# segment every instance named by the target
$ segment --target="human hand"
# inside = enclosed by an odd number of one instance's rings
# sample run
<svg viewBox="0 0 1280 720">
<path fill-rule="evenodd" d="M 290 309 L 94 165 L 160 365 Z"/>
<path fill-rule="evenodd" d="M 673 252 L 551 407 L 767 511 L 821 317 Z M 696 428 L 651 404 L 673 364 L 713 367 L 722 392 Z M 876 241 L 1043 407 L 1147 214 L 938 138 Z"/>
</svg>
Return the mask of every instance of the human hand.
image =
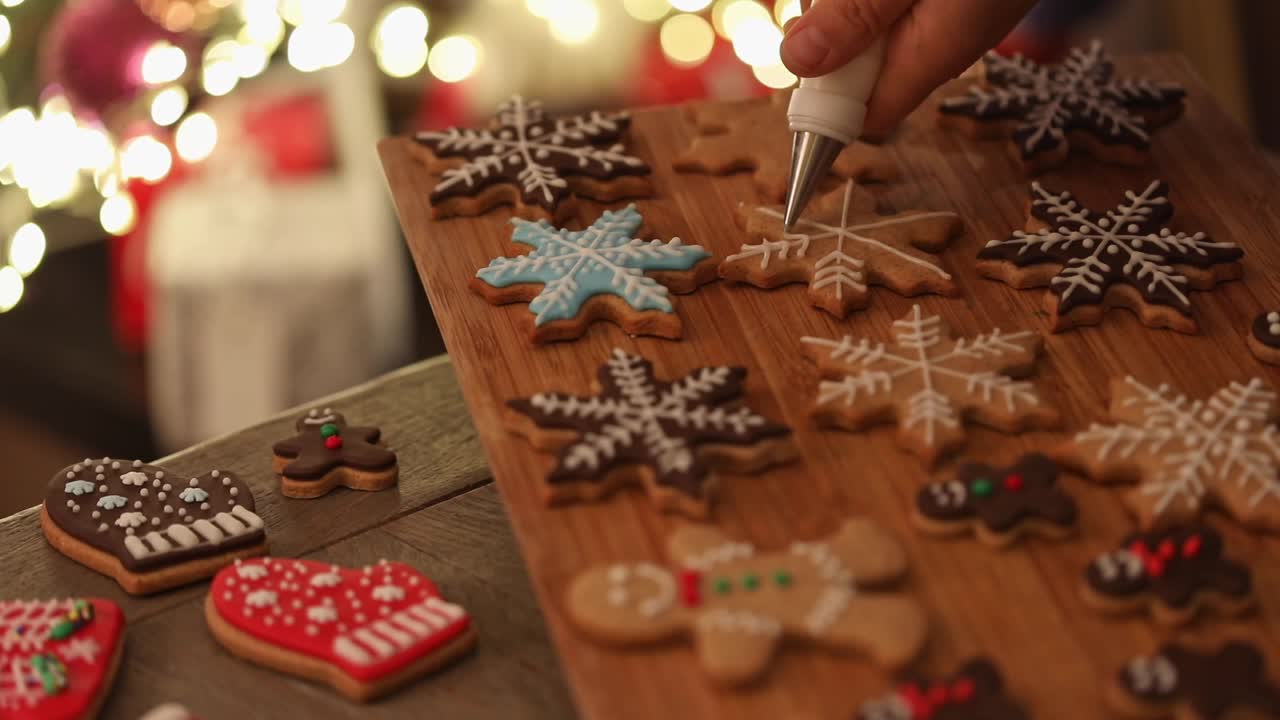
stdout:
<svg viewBox="0 0 1280 720">
<path fill-rule="evenodd" d="M 797 19 L 788 28 L 780 51 L 783 62 L 792 72 L 802 77 L 822 76 L 839 68 L 869 47 L 876 38 L 888 34 L 882 71 L 868 104 L 863 134 L 872 137 L 883 137 L 941 84 L 961 73 L 1002 38 L 1036 4 L 1036 0 L 819 0 Z"/>
</svg>

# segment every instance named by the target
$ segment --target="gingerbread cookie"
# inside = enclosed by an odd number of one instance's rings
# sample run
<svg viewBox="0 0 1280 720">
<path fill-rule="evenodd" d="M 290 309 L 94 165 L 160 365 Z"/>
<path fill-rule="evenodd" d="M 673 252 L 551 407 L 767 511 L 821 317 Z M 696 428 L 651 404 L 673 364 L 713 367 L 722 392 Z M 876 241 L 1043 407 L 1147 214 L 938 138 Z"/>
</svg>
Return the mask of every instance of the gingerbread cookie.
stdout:
<svg viewBox="0 0 1280 720">
<path fill-rule="evenodd" d="M 679 239 L 645 241 L 635 237 L 644 220 L 633 204 L 619 211 L 605 211 L 588 229 L 577 231 L 557 228 L 545 221 L 531 222 L 515 218 L 512 241 L 534 248 L 530 254 L 497 258 L 478 271 L 469 286 L 493 305 L 527 301 L 533 318 L 531 336 L 533 343 L 578 338 L 597 318 L 612 321 L 632 336 L 640 334 L 675 339 L 682 335 L 682 323 L 674 311 L 670 293 L 690 293 L 700 285 L 715 279 L 715 264 L 702 246 L 685 244 Z"/>
<path fill-rule="evenodd" d="M 488 129 L 455 128 L 417 133 L 414 138 L 419 147 L 429 150 L 428 166 L 442 173 L 430 196 L 433 218 L 480 214 L 499 204 L 513 204 L 515 214 L 523 217 L 563 219 L 569 207 L 566 201 L 572 193 L 603 202 L 651 194 L 648 164 L 627 152 L 621 140 L 629 126 L 630 116 L 624 112 L 600 112 L 556 118 L 547 118 L 539 101 L 528 101 L 517 95 L 500 105 L 496 118 Z"/>
<path fill-rule="evenodd" d="M 308 560 L 261 558 L 236 563 L 217 574 L 205 603 L 205 618 L 214 637 L 236 656 L 285 673 L 328 684 L 352 700 L 364 702 L 389 693 L 457 659 L 474 647 L 476 634 L 467 611 L 455 604 L 444 601 L 435 585 L 418 571 L 404 564 L 384 561 L 355 570 Z"/>
<path fill-rule="evenodd" d="M 914 522 L 921 530 L 938 535 L 950 535 L 972 531 L 985 543 L 999 547 L 1010 545 L 1026 534 L 1062 539 L 1074 532 L 1077 516 L 1075 501 L 1057 485 L 1058 467 L 1052 460 L 1039 453 L 1023 455 L 1012 467 L 998 469 L 979 463 L 965 463 L 960 466 L 954 480 L 928 484 L 917 494 L 913 515 Z"/>
<path fill-rule="evenodd" d="M 1246 567 L 1224 557 L 1223 539 L 1216 530 L 1204 525 L 1181 527 L 1134 533 L 1125 538 L 1118 549 L 1099 556 L 1086 568 L 1082 595 L 1088 604 L 1104 612 L 1123 613 L 1149 610 L 1158 622 L 1168 625 L 1182 624 L 1192 620 L 1202 608 L 1226 615 L 1237 615 L 1253 606 L 1251 573 Z"/>
<path fill-rule="evenodd" d="M 801 338 L 805 352 L 816 361 L 823 376 L 812 413 L 820 424 L 856 431 L 880 422 L 897 422 L 899 442 L 931 464 L 963 443 L 966 418 L 1008 432 L 1054 427 L 1059 419 L 1056 411 L 1042 403 L 1033 385 L 1006 377 L 1029 375 L 1042 342 L 1039 336 L 1029 331 L 1006 334 L 998 329 L 971 339 L 950 340 L 947 324 L 938 316 L 926 316 L 917 304 L 908 315 L 894 323 L 895 340 L 888 345 L 846 335 L 839 340 L 811 337 Z"/>
<path fill-rule="evenodd" d="M 1159 83 L 1143 78 L 1116 78 L 1113 64 L 1099 41 L 1086 48 L 1073 48 L 1063 64 L 1043 66 L 1021 56 L 1004 57 L 993 52 L 984 57 L 986 87 L 974 85 L 966 95 L 944 99 L 940 106 L 942 124 L 963 130 L 976 137 L 1012 137 L 1012 151 L 1030 175 L 1064 164 L 1072 147 L 1086 151 L 1101 161 L 1133 165 L 1147 162 L 1151 129 L 1176 119 L 1182 113 L 1185 90 L 1173 83 Z"/>
<path fill-rule="evenodd" d="M 40 519 L 46 538 L 55 549 L 91 569 L 115 579 L 125 591 L 134 594 L 150 594 L 207 578 L 235 559 L 265 553 L 266 546 L 264 521 L 257 515 L 250 487 L 232 473 L 215 470 L 196 477 L 181 477 L 159 466 L 105 457 L 99 460 L 87 459 L 58 471 L 49 485 Z"/>
<path fill-rule="evenodd" d="M 1280 365 L 1280 312 L 1272 311 L 1256 316 L 1251 326 L 1251 330 L 1248 340 L 1248 347 L 1258 359 L 1269 364 Z"/>
<path fill-rule="evenodd" d="M 758 553 L 749 543 L 731 541 L 713 527 L 689 525 L 681 527 L 668 539 L 668 554 L 676 567 L 671 569 L 648 563 L 618 564 L 588 570 L 574 580 L 567 594 L 568 617 L 585 632 L 601 641 L 630 645 L 651 645 L 686 635 L 691 636 L 702 668 L 716 682 L 736 686 L 761 677 L 785 636 L 836 650 L 854 650 L 871 656 L 876 662 L 896 669 L 916 657 L 926 640 L 926 616 L 918 602 L 900 594 L 866 592 L 862 585 L 892 582 L 906 573 L 906 551 L 894 537 L 867 519 L 848 520 L 828 541 L 796 542 L 788 550 Z"/>
<path fill-rule="evenodd" d="M 904 683 L 889 695 L 866 703 L 860 708 L 856 720 L 1028 720 L 1029 716 L 1023 708 L 1007 694 L 1000 672 L 989 659 L 978 657 L 965 662 L 956 673 L 939 681 L 931 681 L 917 678 Z"/>
<path fill-rule="evenodd" d="M 1126 192 L 1126 200 L 1102 216 L 1082 206 L 1070 192 L 1054 193 L 1033 182 L 1030 215 L 1026 231 L 1017 231 L 1008 239 L 991 241 L 978 253 L 978 272 L 1018 288 L 1049 286 L 1044 302 L 1055 332 L 1081 325 L 1097 324 L 1110 307 L 1125 307 L 1136 313 L 1145 325 L 1155 328 L 1167 327 L 1185 333 L 1198 332 L 1187 291 L 1208 289 L 1219 282 L 1240 278 L 1243 250 L 1231 243 L 1211 241 L 1204 233 L 1173 233 L 1165 227 L 1173 214 L 1168 185 L 1156 180 L 1140 193 Z"/>
<path fill-rule="evenodd" d="M 198 720 L 200 719 L 184 707 L 175 703 L 169 703 L 156 707 L 138 720 Z"/>
<path fill-rule="evenodd" d="M 1244 384 L 1232 382 L 1205 401 L 1187 398 L 1163 384 L 1152 388 L 1130 377 L 1112 381 L 1110 415 L 1116 425 L 1093 424 L 1054 452 L 1057 459 L 1100 482 L 1137 482 L 1137 487 L 1127 492 L 1125 499 L 1144 529 L 1192 523 L 1210 506 L 1217 506 L 1245 526 L 1266 530 L 1280 530 L 1280 439 L 1273 424 L 1277 417 L 1276 394 L 1257 377 Z"/>
<path fill-rule="evenodd" d="M 58 599 L 45 601 L 23 600 L 0 600 L 0 718 L 7 720 L 89 720 L 96 717 L 112 687 L 124 648 L 124 616 L 116 604 L 100 599 Z"/>
<path fill-rule="evenodd" d="M 313 409 L 296 421 L 297 435 L 273 445 L 274 471 L 280 479 L 282 495 L 295 498 L 315 498 L 326 494 L 339 485 L 356 490 L 377 491 L 394 486 L 398 479 L 398 467 L 396 455 L 382 446 L 380 428 L 348 426 L 343 415 L 326 408 L 322 410 Z"/>
<path fill-rule="evenodd" d="M 556 463 L 547 480 L 549 502 L 593 501 L 626 484 L 641 484 L 659 507 L 701 518 L 707 515 L 716 484 L 714 471 L 753 472 L 794 457 L 788 429 L 746 408 L 726 406 L 741 397 L 746 374 L 744 367 L 701 367 L 672 382 L 657 379 L 650 361 L 616 348 L 599 373 L 593 396 L 581 396 L 550 392 L 508 401 L 508 424 L 511 430 L 528 438 L 539 449 L 560 451 Z"/>
<path fill-rule="evenodd" d="M 721 175 L 743 170 L 751 170 L 757 190 L 764 201 L 781 202 L 785 197 L 791 148 L 789 141 L 792 136 L 787 117 L 790 91 L 780 91 L 768 98 L 743 101 L 697 103 L 689 106 L 688 115 L 698 134 L 688 149 L 672 162 L 678 171 L 708 173 Z M 883 148 L 854 141 L 834 161 L 831 172 L 834 176 L 865 182 L 889 181 L 898 177 L 898 168 L 890 153 Z"/>
<path fill-rule="evenodd" d="M 739 212 L 748 235 L 759 243 L 743 245 L 738 253 L 728 256 L 719 266 L 720 277 L 733 282 L 746 282 L 759 287 L 770 288 L 789 283 L 808 282 L 810 303 L 840 318 L 867 305 L 870 285 L 882 285 L 909 296 L 928 292 L 953 295 L 959 292 L 950 275 L 925 252 L 939 252 L 963 227 L 956 214 L 948 212 L 907 212 L 890 215 L 876 215 L 874 198 L 848 180 L 843 189 L 817 199 L 791 232 L 784 231 L 782 208 L 742 205 Z"/>
<path fill-rule="evenodd" d="M 1241 642 L 1229 642 L 1211 653 L 1176 644 L 1165 644 L 1156 655 L 1135 657 L 1119 671 L 1108 693 L 1108 701 L 1116 711 L 1128 717 L 1156 720 L 1227 720 L 1231 718 L 1280 718 L 1280 689 L 1267 678 L 1262 653 L 1253 645 Z"/>
</svg>

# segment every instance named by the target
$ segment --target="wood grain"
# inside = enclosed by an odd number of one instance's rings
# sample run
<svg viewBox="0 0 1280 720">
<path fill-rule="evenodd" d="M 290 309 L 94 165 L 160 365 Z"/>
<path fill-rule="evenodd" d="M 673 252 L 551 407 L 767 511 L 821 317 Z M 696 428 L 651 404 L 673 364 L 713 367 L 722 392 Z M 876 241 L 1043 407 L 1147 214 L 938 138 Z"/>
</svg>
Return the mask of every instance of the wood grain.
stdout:
<svg viewBox="0 0 1280 720">
<path fill-rule="evenodd" d="M 919 669 L 939 674 L 979 651 L 995 658 L 1038 719 L 1057 720 L 1102 717 L 1102 685 L 1129 656 L 1151 650 L 1160 636 L 1145 619 L 1107 620 L 1086 608 L 1076 592 L 1084 565 L 1134 526 L 1115 491 L 1071 476 L 1064 481 L 1082 505 L 1082 532 L 1070 543 L 1036 542 L 1000 553 L 973 541 L 937 541 L 910 530 L 907 515 L 915 491 L 930 478 L 918 461 L 894 444 L 891 428 L 856 434 L 817 429 L 807 416 L 818 375 L 798 349 L 801 335 L 889 337 L 890 323 L 916 303 L 943 316 L 960 337 L 996 328 L 1046 333 L 1047 354 L 1031 378 L 1062 411 L 1068 431 L 1104 418 L 1108 378 L 1128 373 L 1150 383 L 1168 382 L 1191 394 L 1206 395 L 1228 381 L 1259 376 L 1280 387 L 1280 372 L 1257 362 L 1244 347 L 1251 316 L 1280 302 L 1280 209 L 1273 193 L 1279 179 L 1180 58 L 1160 56 L 1123 61 L 1119 70 L 1187 83 L 1190 95 L 1187 117 L 1155 135 L 1153 164 L 1146 168 L 1105 167 L 1082 157 L 1041 178 L 1047 186 L 1069 188 L 1088 203 L 1109 206 L 1158 176 L 1172 184 L 1176 229 L 1205 231 L 1246 248 L 1245 278 L 1193 297 L 1202 332 L 1195 336 L 1145 328 L 1127 311 L 1113 311 L 1102 325 L 1050 336 L 1040 290 L 1019 291 L 976 275 L 973 259 L 979 247 L 1024 225 L 1029 185 L 1000 142 L 975 141 L 937 129 L 933 99 L 909 120 L 890 146 L 906 177 L 881 193 L 885 209 L 956 210 L 968 231 L 941 256 L 962 290 L 959 297 L 904 298 L 883 290 L 873 294 L 869 308 L 841 322 L 809 306 L 803 284 L 768 291 L 717 283 L 675 300 L 686 330 L 683 342 L 628 337 L 613 325 L 597 324 L 579 341 L 532 348 L 523 331 L 527 306 L 492 307 L 467 289 L 467 280 L 493 257 L 514 252 L 504 209 L 471 219 L 430 222 L 427 200 L 433 178 L 409 157 L 406 138 L 385 140 L 379 148 L 402 224 L 508 511 L 580 711 L 591 718 L 848 718 L 861 701 L 885 691 L 892 679 L 863 659 L 791 647 L 763 683 L 740 693 L 715 690 L 702 676 L 687 644 L 636 651 L 609 650 L 585 639 L 566 622 L 561 600 L 570 578 L 593 563 L 661 559 L 661 541 L 679 520 L 658 514 L 640 491 L 621 492 L 606 502 L 547 509 L 540 486 L 552 460 L 504 430 L 499 413 L 504 400 L 550 389 L 585 391 L 612 346 L 645 355 L 667 378 L 707 364 L 744 364 L 749 370 L 747 389 L 752 406 L 793 426 L 804 462 L 753 477 L 725 477 L 713 520 L 725 531 L 768 548 L 827 533 L 849 515 L 870 514 L 907 542 L 913 574 L 904 587 L 928 606 L 934 634 Z M 724 256 L 749 239 L 735 226 L 734 207 L 755 197 L 749 178 L 677 174 L 666 165 L 692 138 L 679 108 L 636 112 L 632 147 L 654 164 L 655 198 L 636 202 L 646 221 L 645 237 L 680 237 Z M 1187 636 L 1248 635 L 1262 642 L 1273 663 L 1280 663 L 1280 542 L 1247 534 L 1217 517 L 1233 554 L 1253 564 L 1262 610 L 1243 622 L 1199 624 Z M 967 454 L 995 464 L 1011 462 L 1023 450 L 1051 448 L 1064 434 L 1037 432 L 1016 437 L 970 428 Z M 933 477 L 950 477 L 955 463 L 947 463 Z M 962 80 L 940 94 L 962 90 Z"/>
</svg>

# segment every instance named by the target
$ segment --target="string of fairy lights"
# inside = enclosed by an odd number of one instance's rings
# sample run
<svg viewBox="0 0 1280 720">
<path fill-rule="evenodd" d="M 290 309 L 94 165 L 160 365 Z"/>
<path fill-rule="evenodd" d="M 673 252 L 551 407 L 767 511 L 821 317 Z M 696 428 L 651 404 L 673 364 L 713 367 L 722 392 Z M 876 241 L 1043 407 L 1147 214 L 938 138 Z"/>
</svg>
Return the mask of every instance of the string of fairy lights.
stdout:
<svg viewBox="0 0 1280 720">
<path fill-rule="evenodd" d="M 0 84 L 0 147 L 0 184 L 25 191 L 29 219 L 11 231 L 0 229 L 0 314 L 17 306 L 23 294 L 24 280 L 39 267 L 46 251 L 46 235 L 32 217 L 38 212 L 98 201 L 98 221 L 107 234 L 129 234 L 137 220 L 137 208 L 125 184 L 136 177 L 150 183 L 162 181 L 173 169 L 175 153 L 181 161 L 197 165 L 212 153 L 218 142 L 218 126 L 212 115 L 190 109 L 189 87 L 215 97 L 229 94 L 242 82 L 263 73 L 280 48 L 290 67 L 306 73 L 342 65 L 356 51 L 356 34 L 343 20 L 348 0 L 205 0 L 211 12 L 218 13 L 220 33 L 209 40 L 197 57 L 164 40 L 144 49 L 139 69 L 145 92 L 141 99 L 149 125 L 147 132 L 119 138 L 100 124 L 78 120 L 64 97 L 47 97 L 36 107 L 8 107 Z M 624 11 L 635 21 L 657 26 L 660 49 L 672 64 L 690 69 L 707 61 L 718 37 L 724 38 L 762 84 L 780 89 L 796 82 L 780 61 L 781 26 L 800 13 L 800 0 L 777 0 L 771 9 L 757 0 L 621 0 Z M 447 35 L 428 44 L 429 16 L 420 4 L 400 1 L 385 6 L 375 22 L 367 44 L 382 72 L 393 78 L 409 78 L 426 71 L 438 81 L 456 83 L 474 75 L 483 63 L 484 51 L 478 39 L 466 34 Z M 600 3 L 618 0 L 523 0 L 524 10 L 544 22 L 552 38 L 565 45 L 585 45 L 595 38 L 601 22 Z M 2 11 L 25 0 L 0 0 L 0 55 L 7 49 L 14 29 Z M 521 0 L 490 0 L 513 5 Z"/>
</svg>

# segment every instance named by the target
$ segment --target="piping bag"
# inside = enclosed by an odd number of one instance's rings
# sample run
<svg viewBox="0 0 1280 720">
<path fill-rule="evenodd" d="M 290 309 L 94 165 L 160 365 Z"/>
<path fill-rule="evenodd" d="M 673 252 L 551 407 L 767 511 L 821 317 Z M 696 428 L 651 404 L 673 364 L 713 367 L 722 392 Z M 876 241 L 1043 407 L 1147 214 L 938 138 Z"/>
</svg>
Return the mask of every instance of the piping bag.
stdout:
<svg viewBox="0 0 1280 720">
<path fill-rule="evenodd" d="M 871 46 L 844 66 L 824 76 L 803 79 L 792 94 L 788 110 L 789 125 L 793 133 L 793 145 L 784 216 L 784 230 L 790 231 L 841 151 L 862 134 L 869 98 L 877 80 L 884 57 L 885 41 L 883 36 L 874 41 Z"/>
</svg>

